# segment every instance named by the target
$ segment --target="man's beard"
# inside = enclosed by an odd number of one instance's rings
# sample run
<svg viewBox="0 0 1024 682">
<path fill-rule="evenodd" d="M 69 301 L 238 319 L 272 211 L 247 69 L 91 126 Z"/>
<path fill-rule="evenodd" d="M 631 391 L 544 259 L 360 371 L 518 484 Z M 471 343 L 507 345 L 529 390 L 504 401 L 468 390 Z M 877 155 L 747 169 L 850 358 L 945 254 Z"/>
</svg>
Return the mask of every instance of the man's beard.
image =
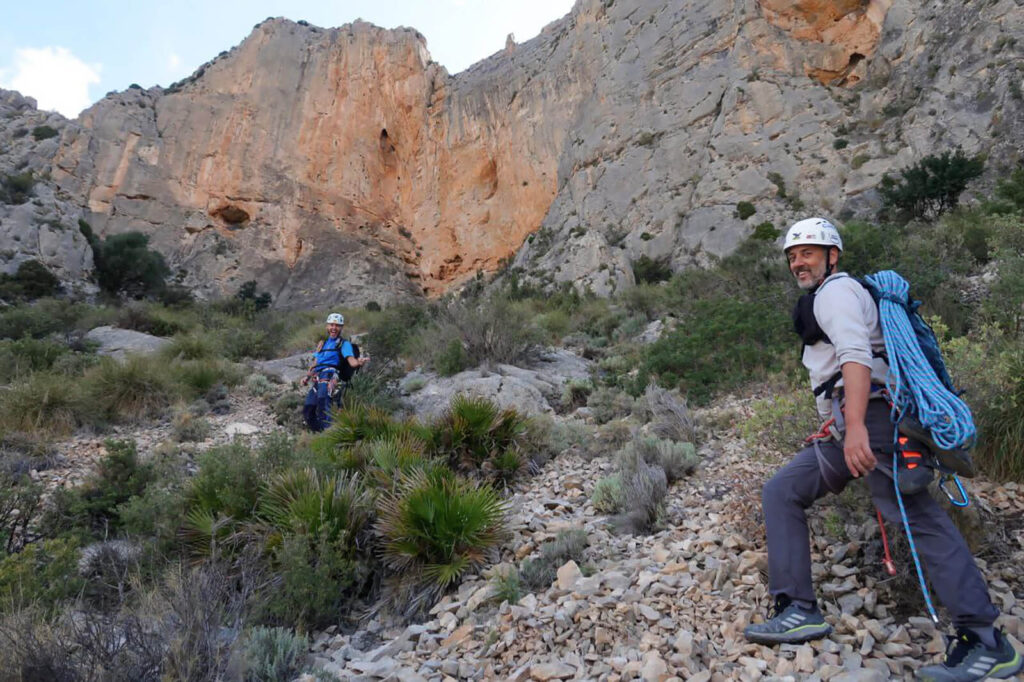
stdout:
<svg viewBox="0 0 1024 682">
<path fill-rule="evenodd" d="M 798 287 L 802 290 L 811 290 L 817 287 L 824 278 L 810 269 L 803 269 L 793 273 Z M 805 272 L 811 276 L 807 279 L 802 279 L 798 276 Z"/>
</svg>

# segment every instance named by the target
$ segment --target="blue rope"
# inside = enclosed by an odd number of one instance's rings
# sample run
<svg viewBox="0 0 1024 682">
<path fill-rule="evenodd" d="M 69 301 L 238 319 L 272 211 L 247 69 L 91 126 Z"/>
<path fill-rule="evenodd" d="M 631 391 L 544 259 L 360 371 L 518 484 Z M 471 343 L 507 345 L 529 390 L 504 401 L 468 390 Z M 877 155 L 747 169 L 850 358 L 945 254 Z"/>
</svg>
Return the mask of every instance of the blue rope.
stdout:
<svg viewBox="0 0 1024 682">
<path fill-rule="evenodd" d="M 909 300 L 909 283 L 894 271 L 883 271 L 864 279 L 878 291 L 879 315 L 889 363 L 887 387 L 893 402 L 891 417 L 894 427 L 893 486 L 921 590 L 932 621 L 939 623 L 926 583 L 899 485 L 899 422 L 908 414 L 913 413 L 924 427 L 929 430 L 936 444 L 943 449 L 970 447 L 977 435 L 970 409 L 951 389 L 944 367 L 938 363 L 944 376 L 940 377 L 923 350 L 911 316 L 916 316 L 916 304 Z M 958 479 L 954 476 L 959 488 L 963 491 Z"/>
<path fill-rule="evenodd" d="M 893 483 L 903 525 L 908 541 L 909 548 L 913 559 L 920 587 L 930 616 L 935 624 L 939 622 L 923 573 L 922 566 L 916 548 L 898 481 L 900 447 L 898 441 L 898 423 L 894 428 L 893 478 Z"/>
<path fill-rule="evenodd" d="M 970 410 L 963 400 L 953 393 L 939 377 L 922 350 L 908 311 L 914 313 L 914 307 L 909 298 L 909 284 L 898 274 L 892 271 L 884 271 L 864 278 L 880 292 L 879 312 L 889 365 L 887 387 L 893 402 L 893 420 L 898 423 L 906 414 L 912 413 L 930 433 L 938 446 L 947 450 L 971 446 L 976 438 L 976 430 Z"/>
</svg>

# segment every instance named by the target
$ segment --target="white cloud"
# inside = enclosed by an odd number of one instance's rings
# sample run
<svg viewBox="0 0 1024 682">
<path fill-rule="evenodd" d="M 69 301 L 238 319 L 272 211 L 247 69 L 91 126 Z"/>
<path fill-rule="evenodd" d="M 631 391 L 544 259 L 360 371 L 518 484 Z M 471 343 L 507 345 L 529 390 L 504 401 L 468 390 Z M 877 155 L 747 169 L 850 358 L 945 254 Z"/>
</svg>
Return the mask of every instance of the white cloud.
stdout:
<svg viewBox="0 0 1024 682">
<path fill-rule="evenodd" d="M 72 119 L 93 102 L 88 91 L 90 86 L 100 82 L 100 65 L 89 65 L 74 56 L 66 47 L 45 47 L 40 49 L 24 48 L 15 50 L 14 68 L 4 70 L 1 75 L 3 87 L 16 90 L 23 94 L 36 99 L 40 108 L 46 110 L 54 110 Z"/>
</svg>

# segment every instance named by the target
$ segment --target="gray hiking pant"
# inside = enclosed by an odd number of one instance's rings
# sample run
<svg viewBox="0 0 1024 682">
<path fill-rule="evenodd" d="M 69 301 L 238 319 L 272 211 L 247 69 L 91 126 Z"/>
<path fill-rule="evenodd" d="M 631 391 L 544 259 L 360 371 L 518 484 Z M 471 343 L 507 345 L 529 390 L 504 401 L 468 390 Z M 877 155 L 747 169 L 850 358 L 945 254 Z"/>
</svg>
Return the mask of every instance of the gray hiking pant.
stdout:
<svg viewBox="0 0 1024 682">
<path fill-rule="evenodd" d="M 828 492 L 839 493 L 852 478 L 846 466 L 841 446 L 829 440 L 819 444 L 825 462 L 820 465 L 814 447 L 804 448 L 763 487 L 763 506 L 767 535 L 770 593 L 812 603 L 816 601 L 812 580 L 809 533 L 805 509 Z M 987 586 L 964 540 L 945 512 L 926 490 L 913 495 L 903 494 L 903 500 L 918 553 L 934 593 L 949 611 L 956 627 L 982 627 L 991 625 L 999 614 L 989 596 Z M 893 429 L 887 404 L 880 400 L 870 400 L 866 422 L 872 449 L 881 464 L 888 462 L 891 468 Z M 887 522 L 902 525 L 892 479 L 878 466 L 865 478 L 873 500 Z M 823 465 L 832 468 L 827 481 L 822 474 Z"/>
</svg>

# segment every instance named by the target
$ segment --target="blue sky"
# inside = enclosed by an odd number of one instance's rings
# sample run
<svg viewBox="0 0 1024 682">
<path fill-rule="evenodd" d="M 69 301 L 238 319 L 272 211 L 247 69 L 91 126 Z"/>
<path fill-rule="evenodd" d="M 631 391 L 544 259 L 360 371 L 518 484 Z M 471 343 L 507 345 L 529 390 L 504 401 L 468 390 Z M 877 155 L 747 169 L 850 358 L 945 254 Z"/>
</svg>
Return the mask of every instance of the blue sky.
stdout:
<svg viewBox="0 0 1024 682">
<path fill-rule="evenodd" d="M 360 18 L 388 28 L 407 25 L 420 31 L 427 39 L 432 58 L 454 73 L 503 48 L 509 32 L 522 42 L 536 35 L 543 26 L 569 12 L 574 0 L 513 0 L 505 3 L 488 0 L 336 0 L 282 2 L 275 0 L 182 0 L 153 3 L 124 0 L 37 0 L 5 3 L 0 22 L 0 87 L 17 90 L 38 100 L 40 108 L 56 110 L 71 118 L 111 90 L 124 90 L 133 82 L 145 87 L 168 84 L 190 74 L 196 67 L 243 40 L 257 23 L 273 15 L 326 27 L 338 26 Z"/>
</svg>

